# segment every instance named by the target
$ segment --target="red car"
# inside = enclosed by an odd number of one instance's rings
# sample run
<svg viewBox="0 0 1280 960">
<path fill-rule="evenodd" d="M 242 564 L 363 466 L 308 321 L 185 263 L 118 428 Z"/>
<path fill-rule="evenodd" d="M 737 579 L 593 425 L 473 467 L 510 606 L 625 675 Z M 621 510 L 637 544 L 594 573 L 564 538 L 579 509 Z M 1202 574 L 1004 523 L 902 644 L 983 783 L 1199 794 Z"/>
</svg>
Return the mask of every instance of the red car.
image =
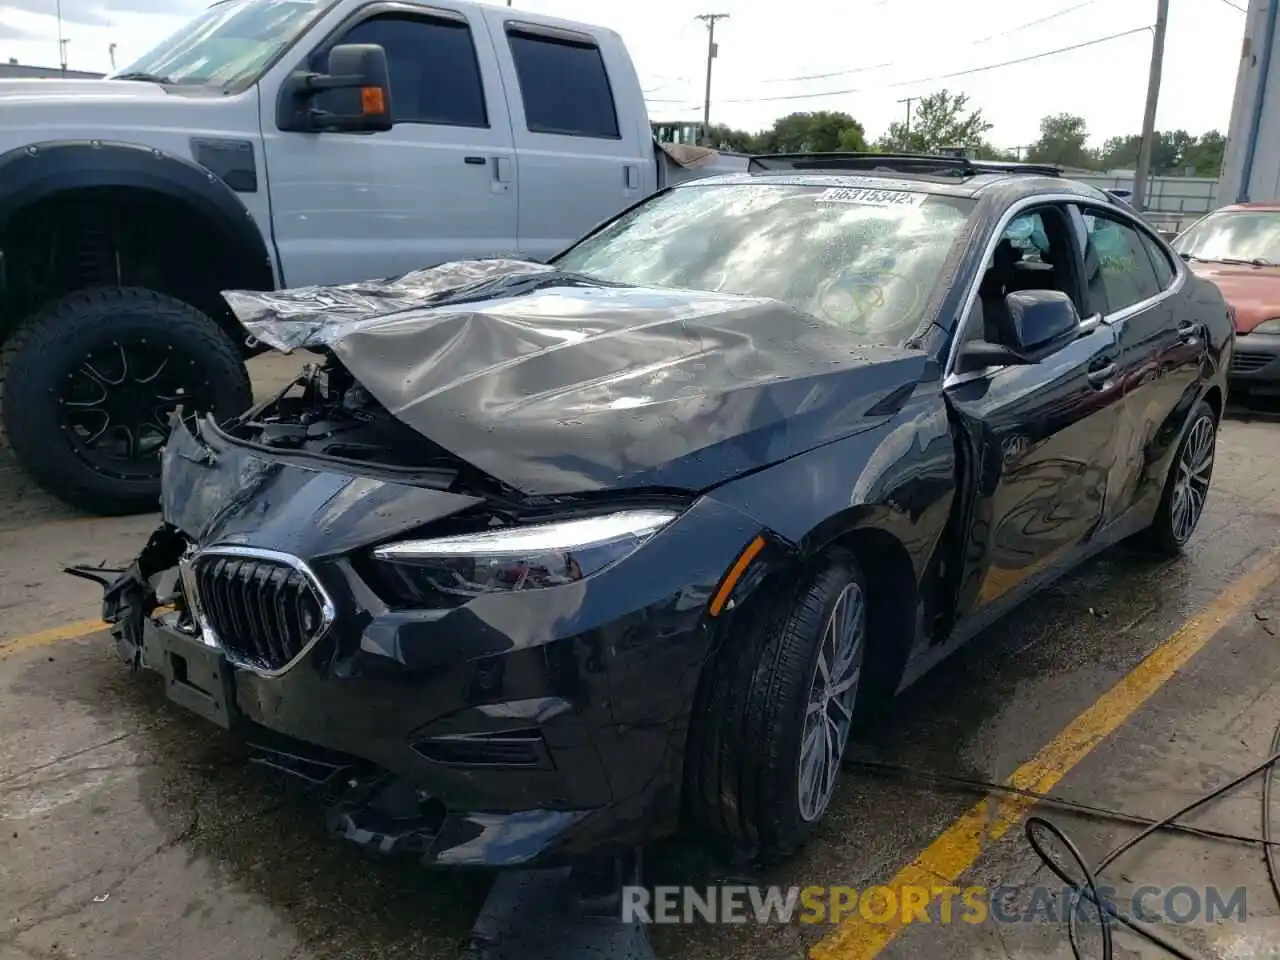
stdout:
<svg viewBox="0 0 1280 960">
<path fill-rule="evenodd" d="M 1204 217 L 1173 241 L 1173 248 L 1187 261 L 1193 272 L 1217 285 L 1235 313 L 1237 334 L 1236 347 L 1230 369 L 1230 383 L 1234 392 L 1280 396 L 1280 203 L 1246 203 L 1224 207 Z"/>
</svg>

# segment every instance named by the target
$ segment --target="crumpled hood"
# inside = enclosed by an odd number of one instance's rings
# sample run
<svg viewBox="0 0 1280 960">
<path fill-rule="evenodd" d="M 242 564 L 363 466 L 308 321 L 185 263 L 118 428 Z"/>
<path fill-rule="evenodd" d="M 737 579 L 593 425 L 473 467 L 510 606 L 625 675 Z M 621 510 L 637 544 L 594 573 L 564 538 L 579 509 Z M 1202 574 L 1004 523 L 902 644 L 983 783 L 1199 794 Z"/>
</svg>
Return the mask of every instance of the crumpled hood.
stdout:
<svg viewBox="0 0 1280 960">
<path fill-rule="evenodd" d="M 1248 333 L 1263 321 L 1280 316 L 1280 268 L 1218 263 L 1204 263 L 1192 261 L 1188 265 L 1196 275 L 1215 284 L 1236 313 L 1236 328 L 1238 333 Z"/>
<path fill-rule="evenodd" d="M 393 280 L 269 293 L 229 291 L 225 298 L 251 335 L 282 350 L 324 346 L 392 414 L 419 433 L 512 487 L 531 496 L 619 489 L 704 489 L 872 426 L 890 413 L 868 416 L 888 396 L 903 397 L 925 372 L 928 359 L 922 352 L 861 345 L 848 331 L 772 300 L 693 291 L 608 285 L 523 261 L 491 260 L 445 264 Z"/>
</svg>

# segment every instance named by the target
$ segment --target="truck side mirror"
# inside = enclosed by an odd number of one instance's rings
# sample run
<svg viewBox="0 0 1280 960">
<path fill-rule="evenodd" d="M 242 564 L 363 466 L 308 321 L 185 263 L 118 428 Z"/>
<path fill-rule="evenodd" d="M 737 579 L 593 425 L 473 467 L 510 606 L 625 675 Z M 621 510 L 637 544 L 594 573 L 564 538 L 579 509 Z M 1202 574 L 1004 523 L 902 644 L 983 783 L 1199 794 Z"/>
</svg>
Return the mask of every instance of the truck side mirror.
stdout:
<svg viewBox="0 0 1280 960">
<path fill-rule="evenodd" d="M 388 64 L 385 50 L 378 44 L 343 44 L 331 48 L 328 59 L 328 72 L 322 74 L 300 71 L 293 74 L 283 86 L 278 107 L 278 127 L 282 130 L 305 132 L 374 132 L 390 130 L 393 126 Z"/>
</svg>

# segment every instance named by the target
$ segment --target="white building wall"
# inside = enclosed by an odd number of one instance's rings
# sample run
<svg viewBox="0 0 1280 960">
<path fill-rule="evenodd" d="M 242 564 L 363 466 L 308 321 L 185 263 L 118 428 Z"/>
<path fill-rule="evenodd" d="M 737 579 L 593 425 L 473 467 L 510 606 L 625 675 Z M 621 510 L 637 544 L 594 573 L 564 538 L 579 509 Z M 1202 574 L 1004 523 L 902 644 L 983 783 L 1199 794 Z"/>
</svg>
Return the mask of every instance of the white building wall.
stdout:
<svg viewBox="0 0 1280 960">
<path fill-rule="evenodd" d="M 1264 67 L 1270 5 L 1280 4 L 1280 0 L 1250 0 L 1221 179 L 1216 199 L 1218 206 L 1242 200 L 1263 201 L 1280 199 L 1280 15 L 1273 20 L 1275 34 L 1271 43 L 1269 72 L 1265 90 L 1258 90 Z M 1262 97 L 1261 119 L 1256 133 L 1251 175 L 1244 181 L 1255 108 L 1260 93 Z"/>
</svg>

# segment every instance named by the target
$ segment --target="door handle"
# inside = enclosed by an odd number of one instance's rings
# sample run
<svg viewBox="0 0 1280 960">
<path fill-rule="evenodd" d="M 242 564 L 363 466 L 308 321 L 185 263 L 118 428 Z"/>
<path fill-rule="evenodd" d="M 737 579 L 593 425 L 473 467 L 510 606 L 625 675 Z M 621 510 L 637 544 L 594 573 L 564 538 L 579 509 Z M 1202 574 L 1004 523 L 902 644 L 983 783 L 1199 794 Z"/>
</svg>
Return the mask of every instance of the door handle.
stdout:
<svg viewBox="0 0 1280 960">
<path fill-rule="evenodd" d="M 482 156 L 464 156 L 464 163 L 468 165 L 473 165 L 482 166 L 486 164 L 486 159 Z"/>
<path fill-rule="evenodd" d="M 511 178 L 510 167 L 510 159 L 506 157 L 493 157 L 494 181 L 500 183 L 509 183 Z"/>
<path fill-rule="evenodd" d="M 1100 390 L 1116 373 L 1118 369 L 1117 363 L 1112 360 L 1107 360 L 1102 362 L 1102 366 L 1091 367 L 1088 372 L 1087 377 L 1091 385 Z"/>
<path fill-rule="evenodd" d="M 628 164 L 623 167 L 624 173 L 624 188 L 630 190 L 639 188 L 639 180 L 638 171 L 635 165 Z"/>
</svg>

